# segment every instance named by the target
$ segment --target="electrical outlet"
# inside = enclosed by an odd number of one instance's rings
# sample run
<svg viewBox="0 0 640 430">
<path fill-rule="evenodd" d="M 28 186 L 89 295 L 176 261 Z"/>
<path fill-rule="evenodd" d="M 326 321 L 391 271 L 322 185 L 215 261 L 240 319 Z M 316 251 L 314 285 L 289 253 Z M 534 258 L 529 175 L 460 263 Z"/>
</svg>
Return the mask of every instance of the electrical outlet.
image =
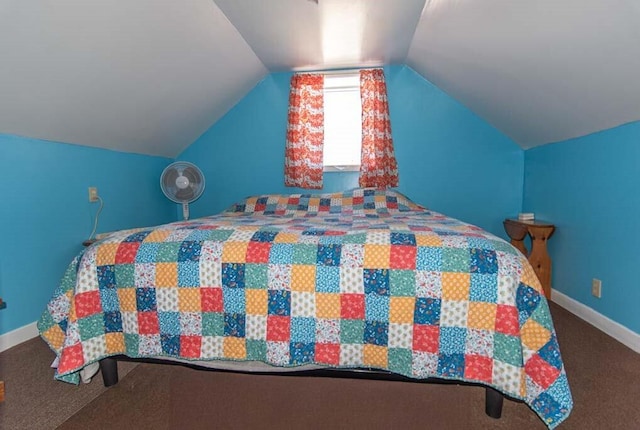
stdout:
<svg viewBox="0 0 640 430">
<path fill-rule="evenodd" d="M 601 298 L 602 287 L 602 283 L 600 279 L 593 278 L 592 281 L 592 285 L 591 289 L 592 295 L 598 298 Z"/>
<path fill-rule="evenodd" d="M 97 187 L 90 187 L 88 188 L 89 198 L 89 202 L 97 202 L 98 200 L 98 192 Z"/>
</svg>

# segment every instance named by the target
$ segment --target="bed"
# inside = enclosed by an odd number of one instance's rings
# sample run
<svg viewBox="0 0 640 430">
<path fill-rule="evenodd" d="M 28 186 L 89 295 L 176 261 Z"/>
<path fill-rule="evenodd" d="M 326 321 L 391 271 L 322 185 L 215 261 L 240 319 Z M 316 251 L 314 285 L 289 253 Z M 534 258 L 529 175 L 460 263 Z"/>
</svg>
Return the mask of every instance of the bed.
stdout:
<svg viewBox="0 0 640 430">
<path fill-rule="evenodd" d="M 341 193 L 321 194 L 264 195 L 247 198 L 219 214 L 194 220 L 114 233 L 87 248 L 73 260 L 38 323 L 40 334 L 57 355 L 56 379 L 77 384 L 82 370 L 102 360 L 104 371 L 113 366 L 112 357 L 164 359 L 223 368 L 249 368 L 253 371 L 324 369 L 380 371 L 414 380 L 434 379 L 478 384 L 527 404 L 551 429 L 563 421 L 572 410 L 572 399 L 550 312 L 539 282 L 526 258 L 507 242 L 479 228 L 421 207 L 394 190 L 356 189 Z"/>
</svg>

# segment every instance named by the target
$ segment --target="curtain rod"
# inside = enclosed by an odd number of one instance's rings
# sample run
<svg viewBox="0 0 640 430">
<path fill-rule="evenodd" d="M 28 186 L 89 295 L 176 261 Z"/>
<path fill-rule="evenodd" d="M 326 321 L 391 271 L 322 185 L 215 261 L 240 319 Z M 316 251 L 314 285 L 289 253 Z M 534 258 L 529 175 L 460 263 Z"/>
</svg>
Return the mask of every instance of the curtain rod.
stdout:
<svg viewBox="0 0 640 430">
<path fill-rule="evenodd" d="M 329 70 L 307 71 L 300 71 L 298 72 L 294 71 L 294 73 L 299 74 L 312 74 L 335 75 L 351 75 L 356 74 L 363 70 L 370 69 L 383 68 L 381 67 L 365 67 L 361 68 L 348 69 L 336 70 Z"/>
</svg>

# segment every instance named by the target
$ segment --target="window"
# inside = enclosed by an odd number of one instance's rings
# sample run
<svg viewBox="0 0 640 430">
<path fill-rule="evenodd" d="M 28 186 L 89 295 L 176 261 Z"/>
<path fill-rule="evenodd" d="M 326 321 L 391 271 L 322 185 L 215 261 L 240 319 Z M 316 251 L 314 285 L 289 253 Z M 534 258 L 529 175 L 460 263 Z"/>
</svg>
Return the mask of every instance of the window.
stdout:
<svg viewBox="0 0 640 430">
<path fill-rule="evenodd" d="M 323 160 L 324 171 L 328 172 L 345 171 L 358 171 L 360 167 L 361 155 L 362 127 L 361 113 L 360 80 L 359 73 L 351 74 L 325 75 L 324 82 L 324 137 Z"/>
</svg>

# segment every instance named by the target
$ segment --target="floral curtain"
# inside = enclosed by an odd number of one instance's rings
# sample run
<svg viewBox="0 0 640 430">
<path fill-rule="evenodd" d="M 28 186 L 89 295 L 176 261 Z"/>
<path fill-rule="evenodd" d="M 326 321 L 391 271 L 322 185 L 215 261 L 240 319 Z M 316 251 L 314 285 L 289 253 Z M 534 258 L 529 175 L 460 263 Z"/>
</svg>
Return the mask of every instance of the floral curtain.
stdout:
<svg viewBox="0 0 640 430">
<path fill-rule="evenodd" d="M 360 71 L 360 89 L 362 104 L 362 150 L 359 183 L 360 187 L 375 187 L 382 188 L 398 186 L 398 175 L 397 164 L 394 152 L 387 97 L 387 92 L 383 69 L 369 69 Z"/>
<path fill-rule="evenodd" d="M 294 74 L 291 80 L 286 144 L 285 153 L 285 186 L 315 189 L 322 189 L 323 167 L 324 113 L 324 100 L 323 96 L 324 76 L 320 74 Z"/>
</svg>

